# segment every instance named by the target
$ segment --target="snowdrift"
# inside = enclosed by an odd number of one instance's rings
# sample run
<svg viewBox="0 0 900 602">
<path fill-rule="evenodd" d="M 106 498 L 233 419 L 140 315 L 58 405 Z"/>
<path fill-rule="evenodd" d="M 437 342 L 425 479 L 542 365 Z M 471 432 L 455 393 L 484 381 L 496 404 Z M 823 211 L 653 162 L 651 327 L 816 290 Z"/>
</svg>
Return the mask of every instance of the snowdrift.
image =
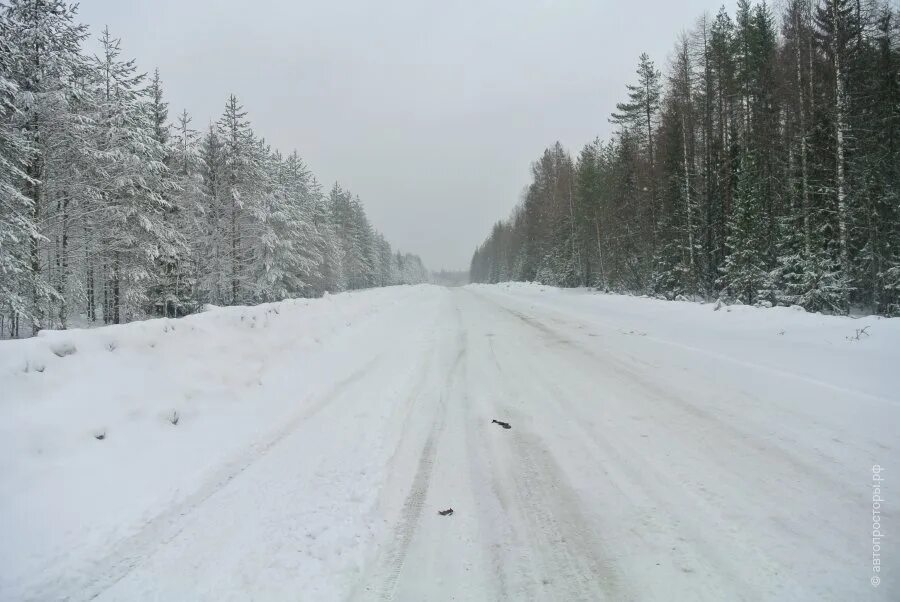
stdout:
<svg viewBox="0 0 900 602">
<path fill-rule="evenodd" d="M 359 329 L 388 307 L 400 305 L 420 287 L 393 287 L 307 299 L 299 299 L 248 307 L 217 308 L 178 320 L 160 319 L 85 330 L 45 331 L 35 338 L 0 342 L 0 538 L 0 599 L 12 599 L 31 589 L 31 579 L 47 579 L 44 570 L 61 562 L 77 548 L 88 556 L 131 534 L 158 513 L 186 498 L 220 467 L 288 421 L 308 397 L 345 378 L 348 367 L 325 359 L 322 352 L 348 336 L 359 336 Z"/>
</svg>

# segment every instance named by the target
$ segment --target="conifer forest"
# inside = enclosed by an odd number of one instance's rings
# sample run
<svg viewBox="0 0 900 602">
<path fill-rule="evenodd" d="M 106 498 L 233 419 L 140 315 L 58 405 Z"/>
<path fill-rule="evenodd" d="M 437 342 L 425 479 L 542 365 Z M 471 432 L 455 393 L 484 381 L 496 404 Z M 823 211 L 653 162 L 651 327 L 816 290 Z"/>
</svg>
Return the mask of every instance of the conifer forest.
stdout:
<svg viewBox="0 0 900 602">
<path fill-rule="evenodd" d="M 497 223 L 471 260 L 471 278 L 478 283 L 523 280 L 563 286 L 582 286 L 656 296 L 715 299 L 746 304 L 799 305 L 811 311 L 844 314 L 854 310 L 890 315 L 900 314 L 900 29 L 896 5 L 880 0 L 791 0 L 780 3 L 739 1 L 734 15 L 725 10 L 699 19 L 692 30 L 678 36 L 664 68 L 644 53 L 638 58 L 635 76 L 609 120 L 616 126 L 612 138 L 587 143 L 574 158 L 557 142 L 532 164 L 532 180 L 510 218 Z"/>
<path fill-rule="evenodd" d="M 127 54 L 124 42 L 106 29 L 100 34 L 98 54 L 85 51 L 89 30 L 78 22 L 77 6 L 58 0 L 13 0 L 0 7 L 0 337 L 31 336 L 42 329 L 121 322 L 156 316 L 180 316 L 211 305 L 241 305 L 386 285 L 426 281 L 428 275 L 418 256 L 396 252 L 369 221 L 359 198 L 338 184 L 323 188 L 296 151 L 283 155 L 252 129 L 248 112 L 234 93 L 226 97 L 221 117 L 207 128 L 195 127 L 187 112 L 170 113 L 160 72 L 145 74 Z"/>
</svg>

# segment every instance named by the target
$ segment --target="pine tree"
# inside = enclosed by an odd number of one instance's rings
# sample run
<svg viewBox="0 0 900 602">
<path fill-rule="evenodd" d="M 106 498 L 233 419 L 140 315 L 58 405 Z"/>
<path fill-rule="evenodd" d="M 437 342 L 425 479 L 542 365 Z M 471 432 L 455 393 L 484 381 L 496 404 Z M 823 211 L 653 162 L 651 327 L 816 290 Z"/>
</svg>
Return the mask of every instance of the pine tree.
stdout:
<svg viewBox="0 0 900 602">
<path fill-rule="evenodd" d="M 627 85 L 629 101 L 616 105 L 617 112 L 612 115 L 611 122 L 623 126 L 630 143 L 639 148 L 643 159 L 643 165 L 638 165 L 635 172 L 637 189 L 643 191 L 642 199 L 647 217 L 641 216 L 638 220 L 643 224 L 647 224 L 652 247 L 655 247 L 659 220 L 657 201 L 656 156 L 654 145 L 654 131 L 657 126 L 661 100 L 660 82 L 661 74 L 647 54 L 640 54 L 637 73 L 639 83 Z"/>
</svg>

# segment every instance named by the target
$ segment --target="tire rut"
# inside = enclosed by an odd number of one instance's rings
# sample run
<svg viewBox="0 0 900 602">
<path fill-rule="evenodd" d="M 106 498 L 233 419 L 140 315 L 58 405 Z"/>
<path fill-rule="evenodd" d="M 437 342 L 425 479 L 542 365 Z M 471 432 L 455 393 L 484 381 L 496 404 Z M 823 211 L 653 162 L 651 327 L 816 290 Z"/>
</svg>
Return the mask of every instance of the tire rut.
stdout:
<svg viewBox="0 0 900 602">
<path fill-rule="evenodd" d="M 252 446 L 222 467 L 207 479 L 195 492 L 143 524 L 135 534 L 118 542 L 109 554 L 91 563 L 93 568 L 80 574 L 96 575 L 88 578 L 71 577 L 46 584 L 43 592 L 34 593 L 33 599 L 46 599 L 53 592 L 67 591 L 72 593 L 65 596 L 65 600 L 93 600 L 127 576 L 157 549 L 173 540 L 188 526 L 191 517 L 207 500 L 227 486 L 299 427 L 302 423 L 311 418 L 333 402 L 343 391 L 370 373 L 378 362 L 378 357 L 348 376 L 292 417 L 280 428 Z"/>
<path fill-rule="evenodd" d="M 600 599 L 621 600 L 628 599 L 628 594 L 624 591 L 612 557 L 603 547 L 601 536 L 596 533 L 582 511 L 580 498 L 570 486 L 553 456 L 538 436 L 520 431 L 513 436 L 512 448 L 517 471 L 514 486 L 526 520 L 531 527 L 527 532 L 533 541 L 532 548 L 542 550 L 542 560 L 546 563 L 542 584 L 560 600 L 582 600 L 590 602 Z"/>
<path fill-rule="evenodd" d="M 419 524 L 430 484 L 437 448 L 445 423 L 447 407 L 447 399 L 452 384 L 462 366 L 466 351 L 464 332 L 459 328 L 456 344 L 458 350 L 445 379 L 430 430 L 419 456 L 412 482 L 401 510 L 400 517 L 393 530 L 390 547 L 377 562 L 376 579 L 382 581 L 378 586 L 365 588 L 367 592 L 377 591 L 379 599 L 392 600 L 411 544 Z"/>
<path fill-rule="evenodd" d="M 856 503 L 851 492 L 846 491 L 845 484 L 835 481 L 832 477 L 811 464 L 799 458 L 789 450 L 769 442 L 759 441 L 754 435 L 720 416 L 665 389 L 661 383 L 653 382 L 617 358 L 610 356 L 601 356 L 577 341 L 567 337 L 538 320 L 514 310 L 495 304 L 496 307 L 514 316 L 553 343 L 565 346 L 593 361 L 599 361 L 609 366 L 624 377 L 632 384 L 656 401 L 676 407 L 717 432 L 730 434 L 726 439 L 732 446 L 741 445 L 754 455 L 761 457 L 776 458 L 784 466 L 799 476 L 815 475 L 818 481 L 829 484 L 833 490 L 842 492 L 848 503 Z"/>
<path fill-rule="evenodd" d="M 611 553 L 604 545 L 602 537 L 584 513 L 581 499 L 570 484 L 553 455 L 544 444 L 539 435 L 528 431 L 524 421 L 511 432 L 510 441 L 503 446 L 508 454 L 503 469 L 495 465 L 492 476 L 494 494 L 507 511 L 518 512 L 526 528 L 523 533 L 531 554 L 531 562 L 544 573 L 533 584 L 532 599 L 584 600 L 592 602 L 603 599 L 616 600 L 631 600 L 631 594 L 622 582 Z M 515 379 L 506 378 L 492 341 L 489 337 L 488 351 L 499 376 L 498 382 L 516 398 L 524 397 Z M 504 408 L 492 401 L 495 413 L 519 413 L 511 408 Z M 562 338 L 557 337 L 557 343 L 567 344 Z"/>
</svg>

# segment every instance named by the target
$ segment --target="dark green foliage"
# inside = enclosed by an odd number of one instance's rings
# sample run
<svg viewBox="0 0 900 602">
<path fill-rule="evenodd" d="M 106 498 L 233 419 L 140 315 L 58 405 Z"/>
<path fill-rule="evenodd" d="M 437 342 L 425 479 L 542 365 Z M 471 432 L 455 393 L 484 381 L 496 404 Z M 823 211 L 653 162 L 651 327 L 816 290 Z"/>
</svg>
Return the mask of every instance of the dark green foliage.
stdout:
<svg viewBox="0 0 900 602">
<path fill-rule="evenodd" d="M 647 55 L 640 56 L 636 83 L 627 86 L 627 101 L 618 104 L 611 121 L 621 127 L 609 142 L 594 141 L 583 148 L 571 174 L 552 166 L 570 164 L 555 144 L 535 166 L 533 183 L 511 218 L 495 225 L 488 240 L 474 253 L 471 269 L 472 281 L 533 280 L 564 286 L 584 286 L 673 297 L 680 295 L 722 296 L 745 303 L 797 304 L 814 311 L 845 313 L 854 308 L 889 315 L 900 314 L 900 41 L 895 7 L 881 0 L 788 0 L 781 16 L 781 37 L 769 5 L 740 0 L 734 19 L 723 9 L 713 18 L 702 18 L 694 32 L 679 40 L 664 82 Z M 571 204 L 548 192 L 547 180 L 573 191 Z"/>
</svg>

